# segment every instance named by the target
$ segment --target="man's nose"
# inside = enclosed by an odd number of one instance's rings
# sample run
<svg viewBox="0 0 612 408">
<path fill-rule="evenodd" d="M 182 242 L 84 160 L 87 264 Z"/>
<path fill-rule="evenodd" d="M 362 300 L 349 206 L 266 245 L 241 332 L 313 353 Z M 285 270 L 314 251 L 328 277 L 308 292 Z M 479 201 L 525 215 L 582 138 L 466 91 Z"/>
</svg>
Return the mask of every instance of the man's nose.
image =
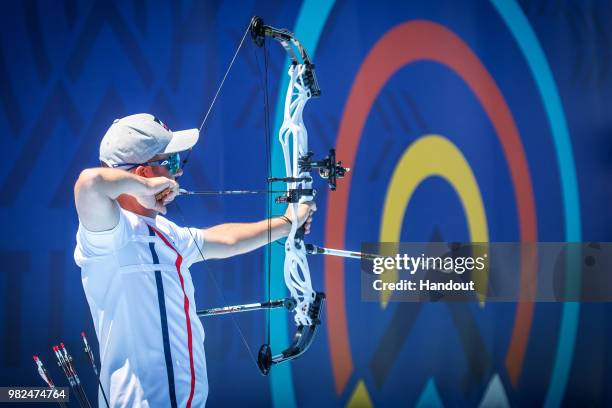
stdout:
<svg viewBox="0 0 612 408">
<path fill-rule="evenodd" d="M 181 169 L 177 169 L 179 170 L 175 173 L 174 177 L 177 178 L 183 175 L 183 170 Z"/>
</svg>

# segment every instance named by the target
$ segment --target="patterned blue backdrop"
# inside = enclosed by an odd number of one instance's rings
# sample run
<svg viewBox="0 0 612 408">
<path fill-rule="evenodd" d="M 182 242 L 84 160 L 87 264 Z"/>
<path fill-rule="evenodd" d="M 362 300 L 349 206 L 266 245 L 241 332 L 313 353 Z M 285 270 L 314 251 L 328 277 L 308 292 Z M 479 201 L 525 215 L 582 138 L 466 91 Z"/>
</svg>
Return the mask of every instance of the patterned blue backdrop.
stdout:
<svg viewBox="0 0 612 408">
<path fill-rule="evenodd" d="M 323 96 L 309 103 L 305 116 L 312 150 L 322 153 L 337 143 L 339 155 L 354 172 L 334 197 L 321 190 L 311 242 L 358 249 L 361 243 L 388 237 L 385 225 L 399 225 L 397 238 L 406 241 L 489 239 L 493 241 L 611 241 L 612 116 L 608 100 L 612 95 L 612 6 L 606 1 L 481 0 L 268 2 L 258 1 L 27 1 L 2 3 L 0 46 L 0 147 L 5 153 L 0 172 L 0 262 L 0 385 L 42 385 L 30 356 L 40 354 L 58 383 L 61 373 L 52 363 L 50 346 L 63 340 L 72 351 L 90 397 L 97 389 L 79 344 L 81 329 L 95 337 L 73 254 L 77 221 L 71 189 L 81 169 L 97 165 L 98 142 L 113 119 L 133 113 L 151 112 L 175 129 L 199 126 L 250 18 L 257 14 L 276 27 L 287 27 L 303 39 L 316 64 Z M 612 308 L 605 303 L 507 304 L 381 304 L 360 302 L 359 264 L 312 258 L 314 286 L 326 290 L 330 303 L 320 335 L 305 356 L 265 378 L 258 373 L 230 318 L 204 320 L 210 386 L 209 405 L 288 406 L 364 406 L 381 405 L 462 406 L 489 405 L 546 406 L 611 405 L 612 349 Z M 180 183 L 191 189 L 262 188 L 267 174 L 262 83 L 263 55 L 248 40 L 238 57 Z M 264 250 L 192 268 L 199 308 L 263 300 L 266 294 Z M 399 219 L 392 218 L 398 204 L 384 205 L 392 189 L 403 190 L 422 166 L 400 171 L 401 158 L 419 142 L 429 142 L 437 134 L 462 157 L 478 188 L 483 211 L 470 215 L 464 206 L 463 184 L 450 178 L 448 156 L 426 144 L 422 163 L 442 163 L 441 168 L 422 176 Z M 259 220 L 266 214 L 266 199 L 256 196 L 179 198 L 186 220 L 171 206 L 168 216 L 180 224 L 204 226 L 222 222 Z M 278 96 L 285 84 L 285 53 L 272 43 L 268 73 L 271 120 L 278 127 Z M 265 313 L 237 316 L 249 348 L 255 351 L 265 338 Z M 294 330 L 284 312 L 274 312 L 272 335 L 281 338 Z M 224 294 L 221 298 L 207 270 L 215 276 Z M 480 236 L 470 227 L 480 221 Z"/>
</svg>

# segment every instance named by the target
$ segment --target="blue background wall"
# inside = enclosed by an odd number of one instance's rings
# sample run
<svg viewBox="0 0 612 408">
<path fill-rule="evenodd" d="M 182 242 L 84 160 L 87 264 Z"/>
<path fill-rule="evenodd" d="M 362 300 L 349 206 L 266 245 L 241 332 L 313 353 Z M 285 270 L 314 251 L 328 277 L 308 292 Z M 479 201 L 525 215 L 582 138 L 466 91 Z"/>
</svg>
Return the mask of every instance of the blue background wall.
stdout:
<svg viewBox="0 0 612 408">
<path fill-rule="evenodd" d="M 95 338 L 77 267 L 72 259 L 77 221 L 71 189 L 80 170 L 97 165 L 98 142 L 114 118 L 143 111 L 154 113 L 174 129 L 198 127 L 252 14 L 261 15 L 271 25 L 289 28 L 306 42 L 315 62 L 323 97 L 309 103 L 305 116 L 312 150 L 322 153 L 338 142 L 351 91 L 366 59 L 396 28 L 420 20 L 459 39 L 488 73 L 508 108 L 518 133 L 528 171 L 535 217 L 521 227 L 514 180 L 497 130 L 474 89 L 453 67 L 427 57 L 401 67 L 386 80 L 367 115 L 352 162 L 344 163 L 353 168 L 352 178 L 342 187 L 349 200 L 346 213 L 336 213 L 338 205 L 321 187 L 318 212 L 310 242 L 332 242 L 338 218 L 346 216 L 345 245 L 353 249 L 380 238 L 384 202 L 393 172 L 406 149 L 429 133 L 442 135 L 460 150 L 478 183 L 490 241 L 518 241 L 527 227 L 542 241 L 610 241 L 612 237 L 610 110 L 612 29 L 608 25 L 612 12 L 609 2 L 524 1 L 332 2 L 245 2 L 71 1 L 3 2 L 0 17 L 0 147 L 5 154 L 0 173 L 0 307 L 0 385 L 42 385 L 30 355 L 40 354 L 57 382 L 62 382 L 59 371 L 52 365 L 50 346 L 64 340 L 74 355 L 91 396 L 96 385 L 80 349 L 79 334 L 82 329 Z M 205 320 L 211 407 L 223 404 L 292 406 L 373 404 L 473 406 L 484 400 L 508 401 L 513 405 L 610 405 L 612 310 L 608 304 L 535 304 L 521 359 L 509 352 L 518 305 L 392 304 L 386 307 L 360 301 L 359 264 L 345 261 L 343 286 L 349 365 L 332 348 L 338 315 L 326 317 L 319 336 L 304 358 L 276 370 L 270 378 L 260 376 L 229 318 Z M 191 189 L 262 188 L 266 176 L 261 51 L 247 42 L 240 54 L 191 159 L 181 184 Z M 467 218 L 456 187 L 440 176 L 422 181 L 407 207 L 400 238 L 405 241 L 470 240 Z M 255 301 L 266 296 L 264 250 L 233 259 L 213 262 L 192 268 L 199 308 Z M 186 220 L 171 206 L 169 216 L 180 224 L 211 225 L 226 221 L 248 221 L 263 218 L 267 205 L 262 197 L 179 198 Z M 269 89 L 272 123 L 286 67 L 281 47 L 270 46 Z M 265 314 L 236 317 L 252 350 L 265 340 Z M 335 264 L 312 258 L 314 287 L 325 289 L 340 273 Z M 273 335 L 294 331 L 281 311 L 273 314 Z M 216 276 L 225 295 L 221 299 L 207 270 Z M 398 41 L 416 44 L 429 40 L 425 36 Z M 432 50 L 443 55 L 444 44 L 434 44 Z"/>
</svg>

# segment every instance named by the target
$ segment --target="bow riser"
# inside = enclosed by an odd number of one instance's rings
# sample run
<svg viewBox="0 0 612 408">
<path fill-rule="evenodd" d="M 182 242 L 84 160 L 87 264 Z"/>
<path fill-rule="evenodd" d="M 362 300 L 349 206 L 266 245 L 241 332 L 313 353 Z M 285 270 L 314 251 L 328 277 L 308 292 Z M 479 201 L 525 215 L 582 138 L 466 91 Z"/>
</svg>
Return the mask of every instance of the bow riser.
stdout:
<svg viewBox="0 0 612 408">
<path fill-rule="evenodd" d="M 287 183 L 287 192 L 290 197 L 292 191 L 300 191 L 299 199 L 289 203 L 292 207 L 292 227 L 285 243 L 284 277 L 286 285 L 297 305 L 294 318 L 296 325 L 303 325 L 310 326 L 313 322 L 307 313 L 315 297 L 315 292 L 312 287 L 307 257 L 303 241 L 303 232 L 299 231 L 297 215 L 299 203 L 314 200 L 314 191 L 310 194 L 304 194 L 303 191 L 312 191 L 312 178 L 309 171 L 303 171 L 300 165 L 301 158 L 308 154 L 308 134 L 303 121 L 303 110 L 311 95 L 310 90 L 303 84 L 303 77 L 308 67 L 299 64 L 290 66 L 288 73 L 290 79 L 285 98 L 284 120 L 279 133 L 279 139 L 285 161 L 285 171 L 287 177 L 302 179 L 304 181 Z"/>
</svg>

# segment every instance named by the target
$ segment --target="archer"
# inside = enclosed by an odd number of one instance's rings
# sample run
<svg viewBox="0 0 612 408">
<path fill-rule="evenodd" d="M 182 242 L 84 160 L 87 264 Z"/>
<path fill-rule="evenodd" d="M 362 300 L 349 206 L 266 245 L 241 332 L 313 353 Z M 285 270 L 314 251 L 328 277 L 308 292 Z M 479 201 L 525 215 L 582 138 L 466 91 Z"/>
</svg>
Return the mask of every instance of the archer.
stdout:
<svg viewBox="0 0 612 408">
<path fill-rule="evenodd" d="M 207 400 L 208 388 L 204 344 L 204 330 L 196 312 L 193 285 L 189 268 L 193 263 L 211 259 L 225 258 L 249 252 L 288 235 L 291 229 L 291 205 L 283 216 L 250 223 L 229 223 L 206 228 L 181 227 L 164 217 L 167 205 L 180 193 L 176 179 L 183 174 L 180 154 L 192 148 L 198 140 L 199 130 L 195 129 L 173 132 L 157 118 L 148 114 L 137 114 L 114 121 L 101 141 L 99 158 L 102 167 L 83 170 L 75 184 L 74 192 L 79 221 L 74 258 L 81 271 L 82 283 L 90 309 L 101 350 L 100 380 L 103 388 L 109 390 L 110 406 L 203 406 Z M 310 202 L 297 205 L 296 220 L 309 233 L 316 204 Z"/>
</svg>

